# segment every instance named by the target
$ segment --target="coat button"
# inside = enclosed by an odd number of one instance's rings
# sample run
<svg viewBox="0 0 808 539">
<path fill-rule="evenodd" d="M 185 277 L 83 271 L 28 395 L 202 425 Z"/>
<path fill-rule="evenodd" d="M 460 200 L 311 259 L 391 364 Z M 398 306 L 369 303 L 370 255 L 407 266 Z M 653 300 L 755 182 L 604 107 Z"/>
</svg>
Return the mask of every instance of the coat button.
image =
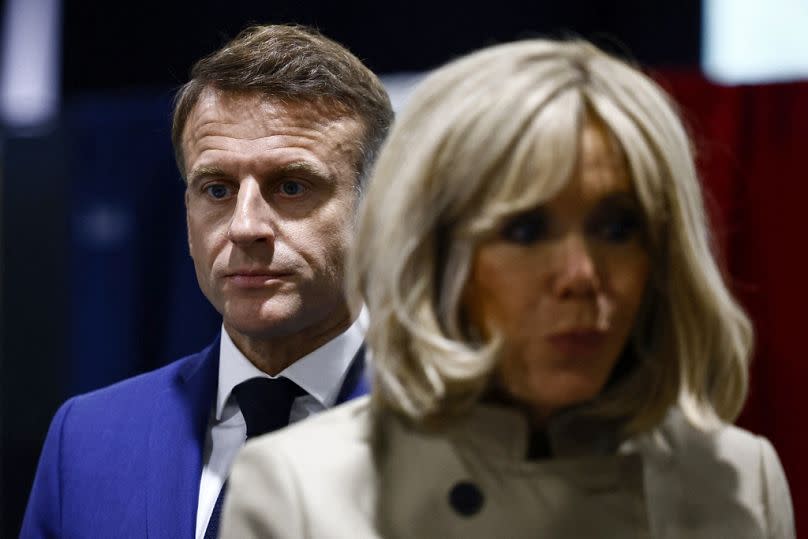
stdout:
<svg viewBox="0 0 808 539">
<path fill-rule="evenodd" d="M 449 502 L 453 509 L 462 516 L 469 517 L 479 512 L 483 506 L 484 498 L 483 494 L 475 484 L 467 481 L 460 481 L 452 487 L 449 493 Z"/>
</svg>

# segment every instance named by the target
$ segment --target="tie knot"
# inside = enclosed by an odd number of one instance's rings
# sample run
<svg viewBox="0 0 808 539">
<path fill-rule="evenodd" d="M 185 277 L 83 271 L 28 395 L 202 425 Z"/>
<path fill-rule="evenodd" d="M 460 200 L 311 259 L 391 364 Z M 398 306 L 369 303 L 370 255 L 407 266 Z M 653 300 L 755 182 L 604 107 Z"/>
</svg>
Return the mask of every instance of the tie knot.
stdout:
<svg viewBox="0 0 808 539">
<path fill-rule="evenodd" d="M 307 393 L 292 381 L 286 378 L 253 378 L 239 384 L 233 388 L 233 393 L 244 417 L 247 428 L 247 439 L 276 430 L 287 425 L 294 399 Z"/>
</svg>

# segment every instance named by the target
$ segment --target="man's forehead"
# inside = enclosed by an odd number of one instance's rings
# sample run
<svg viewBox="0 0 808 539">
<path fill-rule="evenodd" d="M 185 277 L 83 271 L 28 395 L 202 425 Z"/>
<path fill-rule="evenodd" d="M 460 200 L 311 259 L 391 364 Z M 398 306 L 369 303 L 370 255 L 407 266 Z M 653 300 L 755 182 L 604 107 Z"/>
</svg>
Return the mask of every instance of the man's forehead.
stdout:
<svg viewBox="0 0 808 539">
<path fill-rule="evenodd" d="M 192 110 L 184 130 L 182 141 L 186 172 L 189 178 L 198 175 L 195 169 L 202 165 L 198 160 L 202 153 L 212 149 L 233 148 L 239 151 L 252 147 L 264 150 L 301 148 L 305 149 L 304 155 L 318 156 L 321 161 L 345 160 L 351 167 L 355 166 L 362 133 L 362 125 L 355 117 L 335 114 L 306 102 L 268 97 L 256 92 L 228 92 L 206 87 Z M 294 155 L 286 151 L 284 155 L 288 158 Z M 234 148 L 233 143 L 240 145 Z"/>
<path fill-rule="evenodd" d="M 257 91 L 227 91 L 208 86 L 202 90 L 196 104 L 190 112 L 188 124 L 215 116 L 226 116 L 235 122 L 244 123 L 264 122 L 268 120 L 284 120 L 288 119 L 312 124 L 326 126 L 346 121 L 359 121 L 356 115 L 344 105 L 330 99 L 297 99 L 265 95 Z"/>
<path fill-rule="evenodd" d="M 207 134 L 211 127 L 223 128 L 240 138 L 251 138 L 270 133 L 277 129 L 295 128 L 320 132 L 328 140 L 338 143 L 346 143 L 357 146 L 364 130 L 363 123 L 341 105 L 323 102 L 283 99 L 264 95 L 258 92 L 241 92 L 225 91 L 208 87 L 203 90 L 197 102 L 191 111 L 183 131 L 182 144 L 185 153 L 192 152 L 196 142 Z"/>
</svg>

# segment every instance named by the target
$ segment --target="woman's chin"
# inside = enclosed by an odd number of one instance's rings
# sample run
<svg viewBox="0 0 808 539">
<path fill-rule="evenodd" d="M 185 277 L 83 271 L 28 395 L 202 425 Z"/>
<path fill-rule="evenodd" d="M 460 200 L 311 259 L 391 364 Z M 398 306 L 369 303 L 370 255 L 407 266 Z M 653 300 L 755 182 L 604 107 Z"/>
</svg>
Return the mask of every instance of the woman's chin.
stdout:
<svg viewBox="0 0 808 539">
<path fill-rule="evenodd" d="M 538 419 L 546 419 L 566 409 L 580 405 L 591 401 L 599 395 L 603 387 L 603 381 L 586 378 L 565 377 L 558 380 L 546 379 L 533 384 L 527 384 L 517 389 L 513 388 L 508 392 L 515 403 L 528 410 L 531 415 Z"/>
</svg>

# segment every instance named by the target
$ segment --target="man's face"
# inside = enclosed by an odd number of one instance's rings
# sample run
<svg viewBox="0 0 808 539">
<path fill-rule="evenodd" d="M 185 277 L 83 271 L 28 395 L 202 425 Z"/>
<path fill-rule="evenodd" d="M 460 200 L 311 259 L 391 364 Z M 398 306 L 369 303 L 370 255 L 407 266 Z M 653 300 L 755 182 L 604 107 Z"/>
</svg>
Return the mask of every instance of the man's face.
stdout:
<svg viewBox="0 0 808 539">
<path fill-rule="evenodd" d="M 355 118 L 324 115 L 320 108 L 304 103 L 283 103 L 254 94 L 229 93 L 206 88 L 189 116 L 182 140 L 188 183 L 185 196 L 189 245 L 201 290 L 223 317 L 227 331 L 258 339 L 282 338 L 317 328 L 343 325 L 348 318 L 343 291 L 344 258 L 351 239 L 356 196 L 357 143 L 362 133 L 362 124 Z"/>
</svg>

